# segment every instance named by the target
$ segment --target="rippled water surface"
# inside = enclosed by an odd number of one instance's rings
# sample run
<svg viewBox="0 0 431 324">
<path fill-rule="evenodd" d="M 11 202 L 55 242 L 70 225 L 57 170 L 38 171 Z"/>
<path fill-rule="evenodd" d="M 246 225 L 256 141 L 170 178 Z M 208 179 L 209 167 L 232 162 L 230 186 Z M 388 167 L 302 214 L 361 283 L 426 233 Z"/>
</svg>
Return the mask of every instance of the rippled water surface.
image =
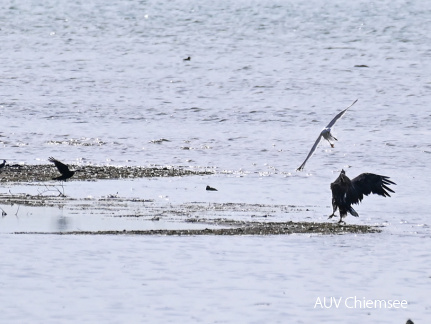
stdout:
<svg viewBox="0 0 431 324">
<path fill-rule="evenodd" d="M 393 198 L 368 197 L 356 209 L 361 217 L 346 219 L 351 223 L 385 225 L 382 235 L 323 237 L 191 237 L 187 238 L 141 237 L 68 237 L 0 235 L 2 267 L 0 302 L 7 310 L 1 320 L 8 322 L 171 322 L 206 323 L 317 322 L 336 323 L 372 321 L 376 323 L 405 323 L 408 317 L 423 323 L 431 317 L 430 292 L 429 170 L 431 155 L 431 113 L 429 95 L 431 88 L 431 51 L 430 26 L 431 4 L 425 1 L 204 1 L 43 1 L 9 1 L 0 4 L 1 29 L 0 128 L 1 157 L 9 163 L 42 164 L 51 156 L 73 164 L 208 167 L 215 171 L 215 176 L 133 181 L 125 183 L 104 182 L 99 186 L 84 182 L 69 182 L 66 187 L 70 196 L 83 197 L 110 194 L 146 198 L 175 207 L 185 203 L 247 203 L 308 206 L 307 220 L 325 221 L 330 211 L 329 185 L 343 167 L 351 178 L 365 171 L 390 176 L 397 184 Z M 408 309 L 313 309 L 317 298 L 356 296 L 371 299 L 407 299 Z M 340 111 L 357 99 L 356 103 L 335 127 L 335 149 L 323 142 L 302 172 L 294 172 L 304 159 L 321 129 Z M 275 220 L 302 218 L 300 214 L 274 214 Z M 26 188 L 4 185 L 1 192 L 26 192 Z M 199 189 L 209 184 L 220 190 L 210 194 Z"/>
</svg>

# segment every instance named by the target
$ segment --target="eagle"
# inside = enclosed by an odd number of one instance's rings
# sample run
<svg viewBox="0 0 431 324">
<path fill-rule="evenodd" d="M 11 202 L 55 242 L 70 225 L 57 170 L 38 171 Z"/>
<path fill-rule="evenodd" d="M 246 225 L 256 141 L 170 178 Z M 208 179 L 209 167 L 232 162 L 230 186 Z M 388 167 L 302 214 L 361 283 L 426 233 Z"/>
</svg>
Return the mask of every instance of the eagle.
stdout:
<svg viewBox="0 0 431 324">
<path fill-rule="evenodd" d="M 352 208 L 351 204 L 359 204 L 366 194 L 367 197 L 371 193 L 386 197 L 391 197 L 388 192 L 395 193 L 392 189 L 388 187 L 390 184 L 395 185 L 397 184 L 390 180 L 389 177 L 370 173 L 363 173 L 351 180 L 346 175 L 343 169 L 338 177 L 330 186 L 332 193 L 332 203 L 333 211 L 328 220 L 335 216 L 336 209 L 339 209 L 340 217 L 339 223 L 344 223 L 343 219 L 349 213 L 357 218 L 360 215 Z"/>
</svg>

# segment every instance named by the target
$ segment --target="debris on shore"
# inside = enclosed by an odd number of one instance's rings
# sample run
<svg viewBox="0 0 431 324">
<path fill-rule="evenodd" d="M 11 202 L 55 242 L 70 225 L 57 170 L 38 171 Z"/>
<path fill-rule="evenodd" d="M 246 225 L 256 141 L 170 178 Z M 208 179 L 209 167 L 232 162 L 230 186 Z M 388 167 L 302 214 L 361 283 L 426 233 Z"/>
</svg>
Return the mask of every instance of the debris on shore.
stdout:
<svg viewBox="0 0 431 324">
<path fill-rule="evenodd" d="M 351 234 L 361 234 L 378 233 L 382 231 L 375 226 L 359 225 L 345 225 L 341 226 L 337 224 L 331 223 L 301 222 L 264 222 L 242 221 L 235 221 L 218 219 L 216 220 L 205 220 L 208 224 L 221 226 L 219 228 L 189 229 L 165 229 L 151 230 L 93 231 L 75 231 L 53 232 L 17 232 L 13 234 L 42 234 L 65 235 L 149 235 L 172 236 L 189 236 L 212 235 L 227 236 L 256 235 L 260 236 L 273 235 L 305 234 L 328 235 Z"/>
<path fill-rule="evenodd" d="M 117 179 L 146 178 L 144 177 L 171 177 L 195 175 L 209 175 L 214 173 L 206 169 L 199 169 L 193 170 L 187 167 L 170 167 L 165 166 L 157 167 L 127 166 L 106 166 L 84 165 L 70 165 L 71 169 L 78 169 L 81 171 L 76 173 L 74 177 L 68 181 L 86 180 Z M 58 176 L 58 170 L 52 165 L 25 165 L 16 164 L 12 165 L 6 165 L 0 179 L 1 182 L 22 182 L 45 181 L 50 181 L 53 177 Z"/>
</svg>

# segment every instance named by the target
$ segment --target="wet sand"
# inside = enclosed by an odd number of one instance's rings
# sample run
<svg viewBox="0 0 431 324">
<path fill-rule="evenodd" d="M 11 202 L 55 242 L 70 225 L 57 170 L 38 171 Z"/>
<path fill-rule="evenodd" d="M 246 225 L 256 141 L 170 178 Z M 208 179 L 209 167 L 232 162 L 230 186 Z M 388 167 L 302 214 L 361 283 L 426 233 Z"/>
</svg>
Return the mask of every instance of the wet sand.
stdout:
<svg viewBox="0 0 431 324">
<path fill-rule="evenodd" d="M 142 231 L 138 230 L 108 231 L 81 231 L 59 232 L 16 232 L 13 234 L 44 234 L 67 235 L 154 235 L 177 236 L 217 235 L 225 236 L 236 235 L 278 235 L 301 234 L 317 234 L 326 235 L 349 234 L 361 234 L 378 233 L 382 231 L 379 228 L 371 226 L 357 225 L 341 225 L 330 223 L 300 222 L 256 222 L 238 221 L 216 220 L 211 222 L 205 221 L 209 224 L 217 224 L 221 226 L 228 226 L 231 228 L 222 228 L 216 229 L 212 228 L 183 230 L 146 230 Z"/>
</svg>

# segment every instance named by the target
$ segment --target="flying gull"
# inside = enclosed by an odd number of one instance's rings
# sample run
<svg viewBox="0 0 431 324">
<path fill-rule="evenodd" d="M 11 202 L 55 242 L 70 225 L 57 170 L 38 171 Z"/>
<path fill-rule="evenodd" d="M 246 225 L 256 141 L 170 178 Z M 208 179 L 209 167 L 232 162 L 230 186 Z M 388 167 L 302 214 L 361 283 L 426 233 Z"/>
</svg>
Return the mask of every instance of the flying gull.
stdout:
<svg viewBox="0 0 431 324">
<path fill-rule="evenodd" d="M 306 163 L 311 156 L 312 156 L 316 149 L 322 138 L 322 137 L 328 141 L 331 147 L 335 147 L 331 140 L 337 140 L 331 133 L 332 128 L 337 121 L 344 115 L 349 108 L 355 104 L 358 100 L 355 100 L 351 105 L 336 115 L 326 127 L 322 130 L 310 151 L 305 160 L 301 165 L 301 166 L 297 168 L 297 171 L 302 171 Z"/>
<path fill-rule="evenodd" d="M 357 218 L 360 215 L 350 206 L 353 204 L 359 204 L 366 194 L 367 197 L 371 193 L 386 197 L 390 197 L 388 191 L 394 193 L 394 191 L 388 187 L 390 184 L 397 185 L 388 178 L 390 177 L 369 173 L 363 173 L 351 180 L 345 175 L 345 171 L 343 169 L 339 176 L 330 186 L 332 193 L 332 200 L 333 212 L 329 217 L 329 219 L 335 216 L 336 209 L 339 209 L 340 215 L 340 219 L 338 223 L 342 223 L 345 216 L 349 213 Z"/>
</svg>

